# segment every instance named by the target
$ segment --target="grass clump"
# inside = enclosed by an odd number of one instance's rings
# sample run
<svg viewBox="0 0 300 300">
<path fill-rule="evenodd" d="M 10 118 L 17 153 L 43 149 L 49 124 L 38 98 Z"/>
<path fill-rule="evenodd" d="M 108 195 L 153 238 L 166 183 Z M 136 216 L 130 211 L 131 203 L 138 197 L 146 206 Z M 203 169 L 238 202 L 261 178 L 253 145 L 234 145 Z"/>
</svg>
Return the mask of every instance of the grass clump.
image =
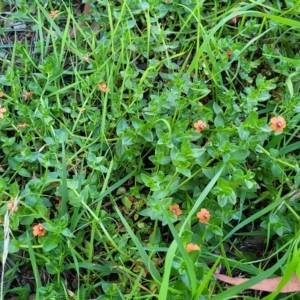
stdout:
<svg viewBox="0 0 300 300">
<path fill-rule="evenodd" d="M 290 2 L 252 1 L 248 3 L 237 1 L 91 1 L 87 3 L 60 1 L 8 1 L 2 1 L 0 60 L 1 64 L 0 87 L 0 150 L 1 236 L 2 270 L 1 295 L 3 299 L 137 299 L 232 299 L 237 296 L 246 299 L 280 299 L 279 291 L 298 271 L 299 213 L 299 115 L 298 51 L 300 22 L 297 16 L 298 7 Z M 284 277 L 276 292 L 250 291 L 250 287 L 266 279 L 280 276 Z M 240 285 L 229 288 L 214 278 L 214 273 L 221 273 L 233 277 L 244 276 L 252 279 Z M 287 298 L 297 299 L 292 292 Z"/>
</svg>

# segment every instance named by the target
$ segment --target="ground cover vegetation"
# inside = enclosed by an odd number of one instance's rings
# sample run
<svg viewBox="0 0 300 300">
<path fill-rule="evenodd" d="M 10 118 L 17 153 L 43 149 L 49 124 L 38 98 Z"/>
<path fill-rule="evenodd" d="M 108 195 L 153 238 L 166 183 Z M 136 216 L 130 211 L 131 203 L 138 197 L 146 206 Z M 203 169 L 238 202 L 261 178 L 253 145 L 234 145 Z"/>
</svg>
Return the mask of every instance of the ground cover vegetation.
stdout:
<svg viewBox="0 0 300 300">
<path fill-rule="evenodd" d="M 279 292 L 295 275 L 300 276 L 299 259 L 300 219 L 299 190 L 300 179 L 299 158 L 300 86 L 299 42 L 300 36 L 299 1 L 223 1 L 159 0 L 90 1 L 2 0 L 1 5 L 0 34 L 0 126 L 1 158 L 0 173 L 1 299 L 187 299 L 299 299 L 295 290 L 284 294 Z M 280 282 L 268 292 L 263 289 L 248 289 L 266 280 L 280 277 Z M 252 278 L 236 286 L 227 285 L 217 275 Z"/>
</svg>

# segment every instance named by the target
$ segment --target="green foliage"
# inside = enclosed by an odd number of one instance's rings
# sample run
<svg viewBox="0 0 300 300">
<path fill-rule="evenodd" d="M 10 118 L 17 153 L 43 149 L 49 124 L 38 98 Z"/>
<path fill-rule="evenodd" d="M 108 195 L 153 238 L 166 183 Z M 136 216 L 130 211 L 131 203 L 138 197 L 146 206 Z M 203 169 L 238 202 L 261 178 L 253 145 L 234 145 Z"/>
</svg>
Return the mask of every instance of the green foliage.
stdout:
<svg viewBox="0 0 300 300">
<path fill-rule="evenodd" d="M 229 299 L 242 296 L 240 291 L 267 278 L 284 275 L 284 282 L 288 282 L 295 271 L 299 276 L 299 268 L 294 257 L 298 255 L 300 209 L 298 188 L 300 184 L 299 149 L 299 34 L 300 24 L 296 16 L 299 9 L 293 1 L 253 1 L 248 4 L 237 1 L 134 1 L 91 1 L 81 13 L 76 5 L 66 1 L 0 1 L 4 16 L 1 20 L 0 127 L 1 156 L 0 175 L 0 238 L 0 250 L 8 280 L 2 283 L 0 298 L 27 297 L 33 293 L 37 299 L 198 299 Z M 221 262 L 221 272 L 233 277 L 238 271 L 252 280 L 237 287 L 227 289 L 212 276 Z M 11 279 L 28 271 L 34 278 L 29 285 Z M 253 291 L 250 297 L 258 299 L 261 295 Z M 275 299 L 278 293 L 274 292 L 265 299 Z M 252 247 L 248 237 L 253 237 Z"/>
</svg>

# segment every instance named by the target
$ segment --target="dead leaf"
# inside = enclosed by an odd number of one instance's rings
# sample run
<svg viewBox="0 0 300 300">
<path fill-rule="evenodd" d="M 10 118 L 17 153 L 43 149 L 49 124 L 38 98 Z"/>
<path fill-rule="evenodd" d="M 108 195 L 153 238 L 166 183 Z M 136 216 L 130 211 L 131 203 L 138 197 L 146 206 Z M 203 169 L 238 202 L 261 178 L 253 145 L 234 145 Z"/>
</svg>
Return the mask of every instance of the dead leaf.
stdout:
<svg viewBox="0 0 300 300">
<path fill-rule="evenodd" d="M 250 287 L 248 289 L 258 290 L 261 291 L 272 292 L 276 290 L 280 281 L 282 280 L 282 277 L 275 277 L 277 278 L 266 279 L 261 282 Z M 290 282 L 283 287 L 280 292 L 283 293 L 287 293 L 300 291 L 300 283 L 298 279 L 296 274 L 294 274 L 291 279 Z M 234 285 L 238 285 L 243 283 L 249 280 L 249 278 L 244 278 L 234 277 L 234 278 L 221 274 L 219 274 L 215 273 L 214 275 L 218 280 Z"/>
<path fill-rule="evenodd" d="M 87 15 L 91 15 L 90 4 L 91 3 L 86 3 L 84 6 L 84 8 L 83 13 Z"/>
<path fill-rule="evenodd" d="M 83 11 L 83 14 L 87 15 L 91 15 L 91 7 L 90 3 L 85 3 Z M 70 37 L 73 39 L 78 30 L 78 28 L 73 29 L 70 33 Z M 86 25 L 86 23 L 84 22 L 78 25 L 82 28 L 84 28 Z"/>
<path fill-rule="evenodd" d="M 238 21 L 239 16 L 234 16 L 236 17 L 233 17 L 230 21 L 231 24 L 236 25 Z"/>
</svg>

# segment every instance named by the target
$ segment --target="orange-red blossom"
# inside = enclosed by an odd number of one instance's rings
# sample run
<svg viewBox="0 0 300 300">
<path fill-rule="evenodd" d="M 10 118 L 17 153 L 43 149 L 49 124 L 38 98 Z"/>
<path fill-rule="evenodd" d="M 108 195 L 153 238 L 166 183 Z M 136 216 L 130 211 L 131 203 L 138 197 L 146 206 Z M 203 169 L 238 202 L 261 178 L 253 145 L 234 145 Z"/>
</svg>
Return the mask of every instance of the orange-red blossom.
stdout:
<svg viewBox="0 0 300 300">
<path fill-rule="evenodd" d="M 195 124 L 194 122 L 194 126 L 196 130 L 196 132 L 200 132 L 204 130 L 206 127 L 207 123 L 201 120 L 197 121 Z"/>
<path fill-rule="evenodd" d="M 18 206 L 15 206 L 14 208 L 14 201 L 11 202 L 7 204 L 7 210 L 12 210 L 11 215 L 12 215 L 15 213 L 13 212 L 18 210 Z"/>
<path fill-rule="evenodd" d="M 197 244 L 189 243 L 186 247 L 186 251 L 189 252 L 196 250 L 200 250 L 200 248 Z"/>
<path fill-rule="evenodd" d="M 270 123 L 271 121 L 270 129 L 277 132 L 282 132 L 283 130 L 286 126 L 286 122 L 284 118 L 280 116 L 276 117 L 271 118 Z"/>
<path fill-rule="evenodd" d="M 36 236 L 44 236 L 46 234 L 46 230 L 45 229 L 41 223 L 38 224 L 33 227 L 33 235 Z"/>
<path fill-rule="evenodd" d="M 177 204 L 169 206 L 169 210 L 171 210 L 176 218 L 183 213 L 182 212 L 180 209 L 179 205 Z"/>
<path fill-rule="evenodd" d="M 4 114 L 2 114 L 6 112 L 6 108 L 1 107 L 1 104 L 0 107 L 0 118 L 3 119 L 4 118 Z"/>
<path fill-rule="evenodd" d="M 199 222 L 202 223 L 207 223 L 210 219 L 210 213 L 207 209 L 203 208 L 197 213 L 197 217 L 199 218 Z"/>
</svg>

